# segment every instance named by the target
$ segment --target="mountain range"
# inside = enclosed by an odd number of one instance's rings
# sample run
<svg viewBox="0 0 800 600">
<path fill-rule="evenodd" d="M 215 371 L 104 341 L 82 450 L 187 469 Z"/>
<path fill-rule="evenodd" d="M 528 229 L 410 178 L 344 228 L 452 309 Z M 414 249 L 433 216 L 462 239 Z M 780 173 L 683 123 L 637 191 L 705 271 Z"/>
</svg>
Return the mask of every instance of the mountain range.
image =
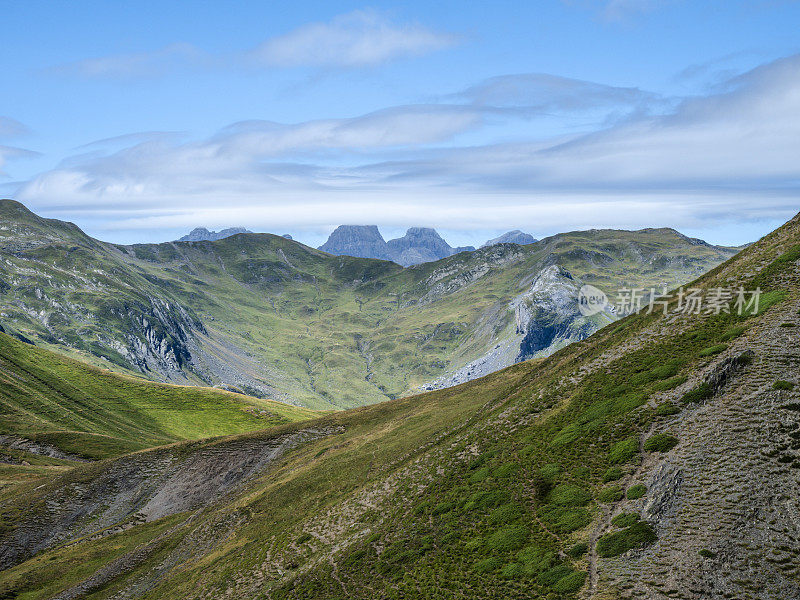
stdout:
<svg viewBox="0 0 800 600">
<path fill-rule="evenodd" d="M 201 227 L 197 227 L 188 234 L 182 237 L 177 241 L 216 241 L 241 233 L 252 233 L 252 232 L 242 227 L 234 227 L 221 230 L 219 232 L 215 231 L 209 231 L 208 229 Z"/>
<path fill-rule="evenodd" d="M 403 237 L 385 241 L 376 225 L 341 225 L 333 231 L 326 242 L 319 249 L 330 254 L 389 260 L 401 265 L 406 266 L 436 261 L 463 252 L 476 250 L 472 246 L 453 248 L 432 228 L 416 227 L 409 228 Z"/>
<path fill-rule="evenodd" d="M 607 312 L 584 317 L 571 299 L 585 282 L 612 292 L 623 287 L 677 287 L 732 256 L 738 250 L 704 244 L 666 228 L 637 231 L 599 230 L 560 234 L 529 245 L 501 244 L 406 268 L 392 262 L 345 256 L 335 256 L 271 234 L 239 234 L 222 240 L 122 246 L 95 240 L 70 223 L 38 217 L 17 202 L 0 200 L 0 321 L 9 333 L 92 363 L 160 381 L 218 387 L 315 408 L 358 406 L 464 382 L 528 358 L 545 356 L 574 341 L 581 340 L 617 317 Z"/>
<path fill-rule="evenodd" d="M 466 251 L 475 251 L 474 247 L 470 246 L 453 248 L 442 238 L 435 229 L 416 227 L 410 228 L 403 237 L 386 242 L 375 225 L 341 225 L 333 231 L 326 242 L 319 249 L 332 254 L 394 261 L 403 266 L 431 262 Z M 247 229 L 240 227 L 227 228 L 218 232 L 199 227 L 176 241 L 216 241 L 241 233 L 253 233 Z M 515 229 L 486 242 L 481 248 L 502 243 L 529 244 L 536 242 L 534 237 Z M 293 239 L 289 234 L 283 234 L 286 239 Z"/>
<path fill-rule="evenodd" d="M 326 255 L 280 238 L 242 235 L 219 241 L 121 248 L 92 240 L 70 224 L 36 218 L 16 203 L 2 206 L 3 328 L 26 325 L 14 299 L 36 297 L 65 305 L 80 295 L 91 302 L 72 308 L 102 315 L 121 306 L 102 307 L 93 297 L 135 285 L 169 289 L 169 305 L 154 303 L 163 317 L 182 313 L 184 327 L 208 323 L 225 332 L 235 327 L 207 319 L 210 303 L 189 312 L 190 291 L 228 302 L 219 285 L 231 272 L 250 297 L 255 289 L 309 307 L 296 279 L 318 292 L 320 308 L 346 280 L 361 301 L 326 313 L 341 329 L 341 345 L 374 301 L 382 318 L 405 309 L 379 300 L 383 289 L 400 293 L 399 280 L 428 282 L 408 306 L 415 317 L 439 302 L 439 315 L 454 314 L 446 299 L 458 293 L 460 307 L 482 298 L 507 307 L 500 283 L 510 270 L 530 260 L 515 289 L 526 295 L 548 294 L 555 306 L 578 273 L 595 286 L 621 268 L 629 279 L 662 278 L 668 265 L 682 264 L 682 282 L 711 296 L 717 290 L 747 290 L 759 300 L 739 309 L 689 311 L 677 293 L 670 296 L 665 311 L 633 313 L 545 357 L 527 360 L 461 385 L 350 410 L 319 413 L 214 389 L 159 384 L 83 364 L 42 347 L 35 327 L 24 330 L 37 347 L 0 332 L 0 473 L 0 598 L 288 599 L 377 598 L 629 599 L 800 598 L 798 513 L 800 450 L 797 329 L 800 319 L 800 216 L 692 280 L 687 272 L 719 250 L 668 230 L 576 232 L 525 246 L 503 245 L 407 269 L 386 262 Z M 385 354 L 393 365 L 401 364 L 390 339 L 377 336 L 366 351 L 375 366 Z M 461 261 L 495 260 L 491 273 L 454 280 L 437 275 L 463 272 Z M 280 280 L 270 261 L 296 265 Z M 203 275 L 207 287 L 178 288 Z M 30 305 L 30 320 L 42 323 L 42 310 Z M 94 341 L 88 317 L 79 333 Z M 326 376 L 344 365 L 338 353 Z M 222 346 L 215 328 L 203 334 Z M 406 320 L 389 323 L 396 336 Z M 101 273 L 92 253 L 106 260 Z"/>
</svg>

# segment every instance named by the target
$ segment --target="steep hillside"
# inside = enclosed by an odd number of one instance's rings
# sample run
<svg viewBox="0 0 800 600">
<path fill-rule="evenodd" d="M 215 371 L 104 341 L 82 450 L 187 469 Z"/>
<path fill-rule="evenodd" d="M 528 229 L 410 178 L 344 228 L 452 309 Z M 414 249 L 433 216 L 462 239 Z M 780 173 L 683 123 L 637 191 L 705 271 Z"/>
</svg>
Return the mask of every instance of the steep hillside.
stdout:
<svg viewBox="0 0 800 600">
<path fill-rule="evenodd" d="M 466 381 L 527 358 L 545 356 L 606 324 L 613 315 L 587 319 L 578 313 L 576 302 L 554 302 L 549 292 L 573 293 L 585 282 L 605 289 L 611 296 L 620 287 L 674 287 L 692 279 L 735 253 L 734 249 L 714 247 L 667 230 L 571 232 L 524 246 L 503 244 L 404 269 L 391 262 L 326 254 L 285 238 L 268 234 L 241 234 L 219 241 L 117 246 L 92 240 L 73 225 L 39 218 L 17 203 L 4 201 L 0 203 L 0 321 L 9 332 L 98 364 L 172 383 L 233 386 L 250 394 L 317 408 L 352 407 Z"/>
<path fill-rule="evenodd" d="M 0 445 L 32 454 L 50 455 L 54 458 L 93 459 L 104 458 L 182 440 L 245 432 L 310 418 L 317 415 L 314 411 L 216 389 L 156 383 L 90 366 L 41 348 L 36 348 L 0 332 Z"/>
<path fill-rule="evenodd" d="M 799 467 L 800 463 L 797 328 L 800 311 L 800 216 L 693 283 L 708 298 L 723 298 L 716 289 L 760 290 L 759 303 L 737 313 L 735 292 L 725 310 L 686 311 L 686 298 L 672 298 L 668 314 L 635 314 L 549 356 L 516 365 L 464 385 L 343 412 L 270 431 L 150 450 L 70 470 L 42 485 L 22 485 L 0 501 L 0 589 L 6 597 L 57 598 L 574 598 L 620 599 L 793 598 L 800 596 Z"/>
</svg>

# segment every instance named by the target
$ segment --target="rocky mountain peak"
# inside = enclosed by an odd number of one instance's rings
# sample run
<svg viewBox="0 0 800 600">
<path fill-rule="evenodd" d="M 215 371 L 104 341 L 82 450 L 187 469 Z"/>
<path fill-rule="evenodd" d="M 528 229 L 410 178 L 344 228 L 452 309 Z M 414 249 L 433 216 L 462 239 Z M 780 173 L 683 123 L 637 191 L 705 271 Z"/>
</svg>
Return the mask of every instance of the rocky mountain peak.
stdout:
<svg viewBox="0 0 800 600">
<path fill-rule="evenodd" d="M 410 227 L 404 236 L 385 242 L 376 225 L 344 225 L 336 228 L 327 241 L 319 249 L 332 254 L 391 260 L 403 266 L 408 266 L 438 260 L 463 251 L 473 251 L 474 247 L 464 247 L 452 248 L 435 229 L 426 227 Z"/>
<path fill-rule="evenodd" d="M 341 225 L 332 232 L 325 244 L 319 247 L 320 250 L 337 255 L 345 255 L 366 258 L 373 258 L 387 260 L 392 260 L 391 254 L 384 239 L 380 233 L 376 225 Z"/>
<path fill-rule="evenodd" d="M 183 242 L 192 241 L 190 242 L 201 241 L 216 241 L 241 233 L 252 233 L 252 232 L 242 227 L 234 227 L 221 230 L 219 232 L 215 231 L 211 231 L 203 227 L 198 227 L 193 229 L 190 233 L 178 239 L 178 241 Z"/>
<path fill-rule="evenodd" d="M 505 233 L 498 237 L 489 240 L 481 246 L 481 248 L 504 243 L 512 243 L 522 245 L 531 244 L 537 242 L 538 240 L 529 234 L 525 233 L 520 230 L 514 230 Z"/>
</svg>

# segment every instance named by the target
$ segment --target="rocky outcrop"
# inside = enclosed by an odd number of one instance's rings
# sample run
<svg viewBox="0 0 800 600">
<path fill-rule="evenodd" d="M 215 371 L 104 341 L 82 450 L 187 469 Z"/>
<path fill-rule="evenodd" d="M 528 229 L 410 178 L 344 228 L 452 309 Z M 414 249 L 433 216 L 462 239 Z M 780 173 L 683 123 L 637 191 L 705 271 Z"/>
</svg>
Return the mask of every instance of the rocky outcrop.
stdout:
<svg viewBox="0 0 800 600">
<path fill-rule="evenodd" d="M 327 241 L 318 249 L 333 254 L 387 260 L 406 266 L 439 260 L 460 252 L 476 250 L 473 246 L 452 248 L 433 228 L 411 227 L 403 237 L 390 240 L 386 242 L 375 225 L 343 225 L 336 228 Z"/>
<path fill-rule="evenodd" d="M 341 225 L 331 233 L 326 243 L 318 248 L 322 251 L 337 255 L 344 255 L 365 258 L 373 258 L 385 260 L 392 260 L 392 256 L 386 242 L 375 225 Z"/>
<path fill-rule="evenodd" d="M 406 266 L 439 260 L 463 251 L 474 251 L 474 246 L 453 248 L 442 238 L 434 228 L 413 227 L 408 229 L 403 237 L 391 240 L 387 243 L 394 262 Z"/>
<path fill-rule="evenodd" d="M 242 227 L 234 227 L 225 229 L 218 231 L 210 231 L 203 227 L 197 227 L 188 234 L 180 238 L 176 241 L 185 242 L 208 241 L 216 241 L 241 233 L 252 233 L 252 232 Z"/>
<path fill-rule="evenodd" d="M 528 291 L 519 296 L 511 303 L 515 314 L 516 333 L 523 336 L 516 361 L 526 360 L 533 357 L 547 355 L 570 343 L 584 339 L 606 324 L 616 319 L 610 312 L 604 312 L 588 317 L 581 314 L 578 308 L 578 292 L 582 284 L 575 280 L 569 272 L 557 265 L 552 265 L 542 270 L 533 281 Z"/>
<path fill-rule="evenodd" d="M 183 307 L 160 298 L 150 297 L 148 305 L 142 302 L 110 301 L 103 305 L 97 315 L 104 320 L 111 320 L 120 323 L 120 328 L 126 338 L 126 343 L 121 343 L 117 340 L 108 340 L 108 346 L 141 371 L 153 371 L 165 375 L 178 373 L 192 362 L 191 346 L 196 333 L 206 333 L 205 328 L 200 320 Z"/>
<path fill-rule="evenodd" d="M 538 240 L 529 234 L 525 233 L 520 230 L 514 230 L 505 233 L 498 237 L 489 240 L 480 247 L 482 248 L 504 243 L 512 243 L 522 245 L 531 244 L 537 242 Z"/>
<path fill-rule="evenodd" d="M 506 330 L 501 338 L 489 352 L 447 375 L 423 387 L 424 390 L 439 389 L 456 385 L 481 377 L 515 363 L 537 357 L 547 356 L 570 343 L 584 339 L 605 325 L 615 320 L 616 316 L 606 311 L 588 317 L 581 314 L 578 308 L 578 294 L 581 284 L 566 270 L 556 265 L 550 265 L 535 275 L 529 288 L 510 302 L 506 310 L 513 313 L 512 327 Z M 489 317 L 496 322 L 502 322 L 504 315 L 500 312 Z"/>
</svg>

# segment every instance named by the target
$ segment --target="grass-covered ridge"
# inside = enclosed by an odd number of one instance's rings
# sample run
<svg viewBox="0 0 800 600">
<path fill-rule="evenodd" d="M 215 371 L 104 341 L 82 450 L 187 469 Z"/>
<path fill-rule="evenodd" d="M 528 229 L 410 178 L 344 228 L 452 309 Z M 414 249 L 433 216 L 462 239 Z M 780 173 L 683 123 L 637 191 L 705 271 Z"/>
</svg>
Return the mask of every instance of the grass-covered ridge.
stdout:
<svg viewBox="0 0 800 600">
<path fill-rule="evenodd" d="M 91 366 L 44 349 L 31 346 L 0 332 L 0 434 L 11 434 L 58 447 L 65 452 L 91 459 L 103 458 L 181 440 L 244 432 L 311 418 L 316 415 L 315 411 L 210 388 L 161 384 Z"/>
</svg>

